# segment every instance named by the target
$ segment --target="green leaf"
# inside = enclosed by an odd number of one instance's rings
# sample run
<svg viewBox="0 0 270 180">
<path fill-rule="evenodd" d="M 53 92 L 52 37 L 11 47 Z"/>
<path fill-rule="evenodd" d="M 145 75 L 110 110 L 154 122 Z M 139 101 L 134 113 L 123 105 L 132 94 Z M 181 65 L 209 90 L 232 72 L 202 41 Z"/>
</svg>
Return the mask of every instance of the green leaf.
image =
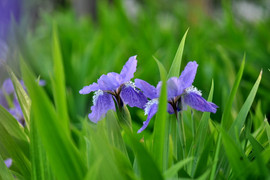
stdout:
<svg viewBox="0 0 270 180">
<path fill-rule="evenodd" d="M 30 145 L 31 159 L 32 173 L 31 178 L 34 180 L 48 180 L 53 179 L 51 170 L 47 157 L 46 153 L 40 139 L 37 129 L 35 125 L 35 121 L 31 120 L 30 123 Z"/>
<path fill-rule="evenodd" d="M 0 156 L 0 173 L 1 171 L 0 176 L 0 180 L 13 180 L 14 178 L 13 176 L 7 167 L 3 159 L 2 158 L 1 154 Z"/>
<path fill-rule="evenodd" d="M 178 162 L 171 167 L 167 170 L 164 172 L 164 176 L 167 180 L 167 178 L 171 178 L 178 173 L 179 169 L 180 170 L 187 164 L 194 159 L 192 158 L 194 157 L 190 157 Z"/>
<path fill-rule="evenodd" d="M 180 71 L 182 58 L 185 42 L 186 36 L 188 32 L 189 29 L 187 29 L 187 30 L 182 38 L 175 56 L 170 69 L 168 74 L 168 78 L 173 77 L 178 77 L 180 75 Z"/>
<path fill-rule="evenodd" d="M 208 121 L 210 117 L 210 112 L 204 112 L 200 121 L 195 138 L 194 145 L 196 148 L 194 154 L 194 162 L 192 170 L 193 174 L 197 168 L 197 166 L 196 162 L 198 162 L 199 155 L 200 155 L 204 148 L 204 145 L 206 140 L 208 129 Z M 211 102 L 213 97 L 214 85 L 214 81 L 212 81 L 211 88 L 209 93 L 208 100 L 207 101 Z"/>
<path fill-rule="evenodd" d="M 243 74 L 245 63 L 245 54 L 242 61 L 242 63 L 239 70 L 233 85 L 233 87 L 229 96 L 223 113 L 221 123 L 223 128 L 224 127 L 225 129 L 229 129 L 232 123 L 233 123 L 233 119 L 231 117 L 231 112 L 233 101 L 234 99 L 238 88 Z"/>
<path fill-rule="evenodd" d="M 264 149 L 262 145 L 252 136 L 249 133 L 248 138 L 253 148 L 253 150 L 255 154 L 255 160 L 257 164 L 258 168 L 260 172 L 260 176 L 262 176 L 263 175 L 266 180 L 268 176 L 269 178 L 269 173 L 267 167 L 266 167 L 262 158 L 261 153 L 262 153 Z"/>
<path fill-rule="evenodd" d="M 230 129 L 230 134 L 234 136 L 239 135 L 240 131 L 244 125 L 246 118 L 252 104 L 256 94 L 261 80 L 262 72 L 263 71 L 261 71 L 258 78 L 249 94 L 237 117 L 235 121 L 233 123 Z M 235 131 L 236 129 L 236 134 L 234 133 Z"/>
<path fill-rule="evenodd" d="M 63 117 L 59 118 L 61 114 L 56 113 L 53 105 L 50 101 L 43 88 L 38 85 L 32 72 L 22 60 L 21 63 L 21 69 L 24 81 L 28 89 L 29 94 L 32 100 L 33 119 L 35 122 L 36 127 L 42 143 L 47 154 L 48 158 L 56 179 L 82 179 L 84 176 L 86 171 L 86 167 L 77 149 L 73 143 L 69 133 L 67 131 L 66 126 L 61 124 L 63 122 L 68 121 L 68 119 L 63 119 Z"/>
<path fill-rule="evenodd" d="M 61 118 L 61 126 L 63 126 L 65 131 L 69 133 L 69 119 L 68 114 L 67 103 L 66 98 L 67 100 L 65 85 L 65 75 L 62 57 L 61 52 L 61 50 L 58 37 L 56 24 L 54 24 L 53 29 L 52 48 L 54 67 L 54 74 L 52 82 L 53 86 L 53 92 L 55 103 L 56 109 L 60 118 Z"/>
<path fill-rule="evenodd" d="M 156 59 L 155 59 L 158 65 L 160 73 L 161 81 L 162 81 L 160 97 L 159 98 L 159 102 L 158 109 L 154 125 L 154 129 L 153 146 L 153 154 L 154 158 L 157 163 L 161 171 L 165 166 L 162 163 L 166 162 L 163 155 L 165 151 L 169 151 L 164 148 L 169 148 L 168 146 L 166 147 L 164 146 L 169 143 L 165 143 L 166 129 L 165 131 L 166 126 L 167 114 L 167 101 L 166 76 L 166 71 L 163 65 Z"/>
<path fill-rule="evenodd" d="M 227 155 L 229 162 L 233 170 L 233 171 L 237 178 L 244 179 L 248 177 L 249 173 L 248 173 L 249 171 L 250 163 L 244 154 L 239 148 L 239 147 L 235 142 L 223 128 L 222 127 L 220 128 L 221 132 L 222 140 L 226 155 Z"/>
<path fill-rule="evenodd" d="M 163 179 L 161 172 L 153 159 L 150 154 L 141 143 L 137 141 L 135 137 L 131 136 L 133 135 L 129 133 L 127 133 L 127 137 L 128 141 L 127 140 L 128 145 L 132 148 L 135 154 L 135 156 L 137 160 L 138 166 L 140 171 L 141 179 L 147 180 L 152 179 L 159 180 Z"/>
<path fill-rule="evenodd" d="M 20 133 L 19 129 L 15 126 L 5 126 L 9 128 L 10 129 L 6 129 L 4 125 L 0 122 L 0 141 L 4 146 L 7 151 L 8 149 L 8 155 L 18 167 L 20 167 L 19 171 L 26 179 L 30 179 L 31 178 L 30 173 L 31 169 L 30 171 L 29 151 L 29 146 L 28 141 L 26 141 L 21 138 L 18 139 L 18 133 L 12 133 L 13 131 L 11 130 L 18 130 Z M 7 122 L 16 120 L 13 117 L 7 112 L 5 110 L 1 105 L 0 107 L 0 119 L 2 123 L 4 119 Z M 7 117 L 5 114 L 9 114 Z M 17 136 L 15 138 L 13 134 Z M 0 151 L 2 151 L 1 148 Z"/>
<path fill-rule="evenodd" d="M 7 69 L 8 71 L 14 86 L 14 87 L 18 100 L 23 113 L 25 121 L 26 121 L 26 126 L 28 129 L 29 131 L 30 121 L 30 115 L 31 101 L 21 84 L 20 82 L 12 71 L 8 66 Z"/>
</svg>

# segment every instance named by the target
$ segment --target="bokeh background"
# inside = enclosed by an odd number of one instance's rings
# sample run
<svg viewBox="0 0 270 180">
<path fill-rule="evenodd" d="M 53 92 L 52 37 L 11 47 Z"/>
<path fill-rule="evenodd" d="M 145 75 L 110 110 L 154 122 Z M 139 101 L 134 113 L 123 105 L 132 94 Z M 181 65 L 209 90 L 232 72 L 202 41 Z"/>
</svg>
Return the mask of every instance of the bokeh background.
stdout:
<svg viewBox="0 0 270 180">
<path fill-rule="evenodd" d="M 226 101 L 244 55 L 246 56 L 246 64 L 242 80 L 233 107 L 233 114 L 238 112 L 259 74 L 263 69 L 263 77 L 250 116 L 259 110 L 259 118 L 270 117 L 270 93 L 270 75 L 269 71 L 270 65 L 270 0 L 240 0 L 204 0 L 82 0 L 0 0 L 0 58 L 12 67 L 20 78 L 19 63 L 20 53 L 34 70 L 36 75 L 47 82 L 46 89 L 48 94 L 52 94 L 50 84 L 52 74 L 52 55 L 51 51 L 52 27 L 54 23 L 58 26 L 59 35 L 64 63 L 70 117 L 74 124 L 80 126 L 80 118 L 86 116 L 90 112 L 91 100 L 91 95 L 83 96 L 78 93 L 82 87 L 96 81 L 101 75 L 110 72 L 119 72 L 127 59 L 133 55 L 138 55 L 138 64 L 135 78 L 143 79 L 156 86 L 159 80 L 159 73 L 153 57 L 154 56 L 162 62 L 168 71 L 181 39 L 187 29 L 189 29 L 183 54 L 182 69 L 188 61 L 196 60 L 199 66 L 194 85 L 201 89 L 204 97 L 207 97 L 212 79 L 215 84 L 215 88 L 213 101 L 220 107 L 217 113 L 212 115 L 212 119 L 219 121 Z M 145 119 L 143 112 L 131 109 L 132 117 L 139 123 Z M 8 77 L 5 67 L 0 66 L 0 83 Z"/>
</svg>

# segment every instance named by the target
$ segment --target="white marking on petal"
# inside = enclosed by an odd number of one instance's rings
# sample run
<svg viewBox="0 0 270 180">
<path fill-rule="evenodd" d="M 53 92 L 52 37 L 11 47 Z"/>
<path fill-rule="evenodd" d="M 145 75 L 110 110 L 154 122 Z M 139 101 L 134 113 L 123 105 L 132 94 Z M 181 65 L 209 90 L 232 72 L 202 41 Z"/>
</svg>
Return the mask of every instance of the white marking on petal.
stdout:
<svg viewBox="0 0 270 180">
<path fill-rule="evenodd" d="M 131 87 L 135 90 L 136 87 L 134 82 L 130 81 L 128 82 L 126 82 L 125 85 L 127 87 Z"/>
<path fill-rule="evenodd" d="M 145 115 L 149 115 L 148 114 L 152 105 L 154 104 L 158 104 L 159 103 L 158 98 L 154 98 L 156 99 L 153 99 L 147 102 L 144 109 L 145 113 Z"/>
<path fill-rule="evenodd" d="M 105 94 L 104 93 L 102 90 L 98 90 L 94 92 L 93 101 L 93 105 L 96 105 L 98 97 L 101 95 Z"/>
<path fill-rule="evenodd" d="M 187 92 L 185 93 L 191 93 L 189 92 L 195 93 L 201 96 L 202 96 L 202 94 L 201 90 L 199 90 L 195 87 L 193 86 L 188 87 L 185 91 Z"/>
</svg>

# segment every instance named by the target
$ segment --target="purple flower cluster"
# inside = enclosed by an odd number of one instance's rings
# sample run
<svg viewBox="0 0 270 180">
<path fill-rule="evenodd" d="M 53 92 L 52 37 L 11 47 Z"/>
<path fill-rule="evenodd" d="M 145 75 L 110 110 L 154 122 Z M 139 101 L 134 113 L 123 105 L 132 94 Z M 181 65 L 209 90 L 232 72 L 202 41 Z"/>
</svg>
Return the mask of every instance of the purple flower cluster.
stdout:
<svg viewBox="0 0 270 180">
<path fill-rule="evenodd" d="M 148 125 L 152 117 L 157 113 L 158 107 L 161 84 L 161 81 L 155 87 L 140 79 L 135 79 L 135 83 L 130 81 L 133 77 L 136 70 L 137 63 L 136 56 L 131 56 L 124 66 L 120 74 L 112 72 L 101 76 L 98 80 L 98 82 L 85 87 L 79 91 L 80 94 L 88 94 L 93 91 L 95 91 L 93 99 L 93 105 L 91 108 L 91 112 L 88 116 L 90 120 L 96 123 L 106 114 L 108 110 L 115 110 L 115 102 L 120 109 L 125 103 L 131 107 L 137 107 L 143 109 L 148 116 L 141 129 L 139 129 L 138 133 L 142 132 Z M 214 103 L 208 102 L 202 97 L 202 92 L 192 85 L 197 71 L 198 64 L 195 62 L 189 62 L 182 73 L 180 77 L 172 77 L 167 81 L 168 113 L 177 115 L 178 112 L 186 109 L 187 105 L 199 111 L 215 113 L 218 107 Z"/>
</svg>

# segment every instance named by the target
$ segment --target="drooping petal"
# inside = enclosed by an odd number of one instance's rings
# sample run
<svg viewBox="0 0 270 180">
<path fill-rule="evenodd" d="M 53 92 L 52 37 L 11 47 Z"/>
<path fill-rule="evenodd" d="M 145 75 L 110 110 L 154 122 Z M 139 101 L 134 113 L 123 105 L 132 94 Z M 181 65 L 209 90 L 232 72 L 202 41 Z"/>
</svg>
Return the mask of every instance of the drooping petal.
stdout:
<svg viewBox="0 0 270 180">
<path fill-rule="evenodd" d="M 10 168 L 12 164 L 12 160 L 13 159 L 9 158 L 4 161 L 6 166 L 9 168 Z"/>
<path fill-rule="evenodd" d="M 90 92 L 99 90 L 99 87 L 97 83 L 92 83 L 94 84 L 90 84 L 89 86 L 84 86 L 83 89 L 82 89 L 78 92 L 81 94 L 89 94 Z"/>
<path fill-rule="evenodd" d="M 147 99 L 145 95 L 139 90 L 135 87 L 134 83 L 130 82 L 125 84 L 121 91 L 120 96 L 124 103 L 130 106 L 131 107 L 137 107 L 143 109 L 146 103 L 147 103 Z"/>
<path fill-rule="evenodd" d="M 180 78 L 179 76 L 179 81 L 183 83 L 183 88 L 185 89 L 191 86 L 195 78 L 197 70 L 198 64 L 197 65 L 196 61 L 192 61 L 194 62 L 189 62 L 186 66 L 185 68 L 181 74 Z"/>
<path fill-rule="evenodd" d="M 145 81 L 140 79 L 135 79 L 135 86 L 142 90 L 144 94 L 147 98 L 153 99 L 158 97 L 157 91 L 156 88 Z"/>
<path fill-rule="evenodd" d="M 137 61 L 136 57 L 138 56 L 133 56 L 129 58 L 129 59 L 123 67 L 123 69 L 122 69 L 120 74 L 122 77 L 123 82 L 121 83 L 124 83 L 129 81 L 134 77 L 134 73 L 136 72 Z"/>
<path fill-rule="evenodd" d="M 199 94 L 192 92 L 186 94 L 182 97 L 185 99 L 183 99 L 185 104 L 188 105 L 194 109 L 199 110 L 197 111 L 208 112 L 216 113 L 217 107 L 214 103 L 208 102 L 201 96 Z"/>
<path fill-rule="evenodd" d="M 120 74 L 113 72 L 111 72 L 106 75 L 102 75 L 98 80 L 98 85 L 100 90 L 106 91 L 108 90 L 113 91 L 117 89 L 122 83 L 122 76 L 121 78 Z"/>
<path fill-rule="evenodd" d="M 146 104 L 145 110 L 145 114 L 149 115 L 148 116 L 146 120 L 146 121 L 143 122 L 143 126 L 137 131 L 137 133 L 141 133 L 148 125 L 152 117 L 157 113 L 158 107 L 158 100 L 156 99 L 154 99 L 150 101 Z"/>
<path fill-rule="evenodd" d="M 115 110 L 115 106 L 114 103 L 113 98 L 111 95 L 100 90 L 99 90 L 97 91 L 96 91 L 94 96 L 93 99 L 93 106 L 91 107 L 91 111 L 92 111 L 88 116 L 88 117 L 92 122 L 96 123 L 101 119 L 104 117 L 107 112 L 107 111 L 112 109 Z"/>
<path fill-rule="evenodd" d="M 6 79 L 3 83 L 2 88 L 3 91 L 9 95 L 14 92 L 14 87 L 11 79 L 10 78 Z"/>
</svg>

